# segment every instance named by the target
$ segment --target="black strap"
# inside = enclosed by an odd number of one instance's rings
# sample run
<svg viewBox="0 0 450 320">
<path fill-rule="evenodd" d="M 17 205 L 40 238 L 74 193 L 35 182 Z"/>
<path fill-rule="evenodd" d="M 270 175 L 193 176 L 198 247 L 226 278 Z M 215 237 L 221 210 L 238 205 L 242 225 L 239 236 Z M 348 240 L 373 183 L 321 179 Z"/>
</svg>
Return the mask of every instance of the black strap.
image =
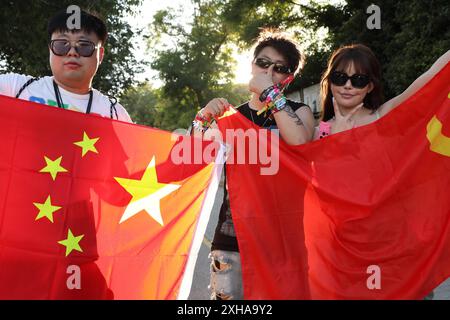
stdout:
<svg viewBox="0 0 450 320">
<path fill-rule="evenodd" d="M 57 103 L 57 104 L 59 108 L 63 108 L 63 104 L 62 99 L 59 88 L 55 81 L 53 79 L 53 84 L 55 96 Z"/>
<path fill-rule="evenodd" d="M 117 100 L 115 97 L 111 97 L 110 95 L 109 100 L 111 102 L 110 109 L 110 118 L 113 119 L 113 110 L 114 110 L 116 117 L 117 121 L 118 119 L 118 113 L 116 108 Z"/>
<path fill-rule="evenodd" d="M 39 80 L 39 78 L 33 78 L 29 79 L 27 82 L 26 81 L 23 85 L 19 90 L 15 97 L 15 98 L 19 98 L 21 94 L 29 85 L 35 81 Z"/>
<path fill-rule="evenodd" d="M 91 112 L 93 97 L 93 90 L 91 89 L 89 93 L 89 99 L 87 107 L 86 114 L 89 114 Z"/>
</svg>

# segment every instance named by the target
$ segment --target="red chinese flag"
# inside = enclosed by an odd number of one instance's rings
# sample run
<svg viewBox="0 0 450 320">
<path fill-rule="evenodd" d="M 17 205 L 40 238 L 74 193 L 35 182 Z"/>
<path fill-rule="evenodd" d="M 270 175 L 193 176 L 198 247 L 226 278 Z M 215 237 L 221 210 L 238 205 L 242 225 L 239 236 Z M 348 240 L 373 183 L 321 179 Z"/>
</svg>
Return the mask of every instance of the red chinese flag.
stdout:
<svg viewBox="0 0 450 320">
<path fill-rule="evenodd" d="M 200 160 L 195 164 L 183 164 L 183 159 L 192 160 L 191 149 L 183 146 L 192 142 L 191 138 L 173 139 L 171 133 L 118 121 L 40 105 L 6 97 L 0 97 L 0 129 L 2 140 L 0 163 L 0 299 L 164 299 L 187 298 L 190 288 L 196 258 L 214 199 L 220 166 Z M 210 147 L 213 158 L 217 144 L 206 144 L 202 147 Z"/>
<path fill-rule="evenodd" d="M 250 165 L 232 164 L 227 159 L 227 170 L 230 201 L 241 254 L 245 299 L 421 299 L 450 275 L 450 64 L 414 95 L 389 114 L 374 123 L 301 146 L 291 147 L 279 142 L 279 169 L 274 175 L 261 175 L 261 169 L 268 166 L 259 164 Z M 248 129 L 253 125 L 238 113 L 220 119 L 219 125 L 223 133 L 228 129 L 237 128 Z M 276 162 L 278 146 L 267 139 L 257 139 L 259 151 L 268 147 L 272 155 L 272 166 Z"/>
</svg>

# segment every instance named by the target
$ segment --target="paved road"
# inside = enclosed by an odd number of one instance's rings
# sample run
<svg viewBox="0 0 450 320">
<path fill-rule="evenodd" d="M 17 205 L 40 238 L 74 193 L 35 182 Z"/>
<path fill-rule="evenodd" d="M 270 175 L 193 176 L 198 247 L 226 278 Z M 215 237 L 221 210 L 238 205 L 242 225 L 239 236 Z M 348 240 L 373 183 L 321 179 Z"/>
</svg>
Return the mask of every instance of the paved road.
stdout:
<svg viewBox="0 0 450 320">
<path fill-rule="evenodd" d="M 208 241 L 204 241 L 202 244 L 197 261 L 195 270 L 191 292 L 189 298 L 191 300 L 205 300 L 209 299 L 209 293 L 208 289 L 209 281 L 209 261 L 208 256 L 210 249 L 207 244 Z M 213 238 L 214 231 L 218 218 L 218 214 L 223 196 L 223 188 L 221 184 L 217 193 L 215 202 L 206 233 L 206 238 L 210 240 Z M 450 300 L 450 278 L 434 290 L 434 300 Z"/>
</svg>

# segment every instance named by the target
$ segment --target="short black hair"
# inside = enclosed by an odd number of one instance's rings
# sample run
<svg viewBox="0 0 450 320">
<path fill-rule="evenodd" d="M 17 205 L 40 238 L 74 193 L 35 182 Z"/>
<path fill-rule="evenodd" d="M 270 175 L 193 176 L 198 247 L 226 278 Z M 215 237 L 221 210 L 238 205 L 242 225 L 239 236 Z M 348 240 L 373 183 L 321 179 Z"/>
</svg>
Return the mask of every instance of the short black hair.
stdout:
<svg viewBox="0 0 450 320">
<path fill-rule="evenodd" d="M 103 20 L 96 15 L 83 10 L 80 10 L 81 31 L 84 31 L 88 33 L 95 33 L 104 46 L 108 36 L 108 32 L 105 24 Z M 60 11 L 56 14 L 49 20 L 47 29 L 48 33 L 48 39 L 50 42 L 53 32 L 66 32 L 73 31 L 68 29 L 67 23 L 68 19 L 72 16 L 73 13 L 67 13 L 65 9 Z"/>
<path fill-rule="evenodd" d="M 278 30 L 274 29 L 267 28 L 262 30 L 259 35 L 256 41 L 256 46 L 254 50 L 254 58 L 256 58 L 261 51 L 266 47 L 270 47 L 274 48 L 277 52 L 285 58 L 292 73 L 296 73 L 296 72 L 301 70 L 304 64 L 304 56 L 296 43 L 289 35 Z"/>
</svg>

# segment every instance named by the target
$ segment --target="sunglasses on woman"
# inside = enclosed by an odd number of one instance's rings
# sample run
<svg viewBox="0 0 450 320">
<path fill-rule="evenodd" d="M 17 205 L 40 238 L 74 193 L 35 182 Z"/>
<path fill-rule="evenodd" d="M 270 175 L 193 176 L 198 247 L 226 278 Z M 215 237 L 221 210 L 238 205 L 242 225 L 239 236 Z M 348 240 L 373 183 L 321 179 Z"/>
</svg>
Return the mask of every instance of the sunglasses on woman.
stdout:
<svg viewBox="0 0 450 320">
<path fill-rule="evenodd" d="M 278 73 L 283 74 L 288 74 L 292 73 L 292 72 L 289 67 L 286 66 L 280 63 L 275 63 L 267 59 L 263 58 L 256 58 L 254 62 L 258 67 L 265 69 L 269 68 L 273 63 L 274 65 L 274 66 L 273 70 Z"/>
<path fill-rule="evenodd" d="M 337 86 L 342 86 L 346 84 L 349 79 L 350 79 L 351 83 L 351 85 L 355 88 L 361 89 L 365 87 L 369 84 L 370 80 L 370 77 L 366 75 L 360 74 L 355 74 L 350 77 L 345 73 L 337 71 L 335 71 L 330 74 L 329 78 L 331 82 L 331 83 Z"/>
<path fill-rule="evenodd" d="M 64 39 L 56 39 L 50 41 L 50 48 L 55 55 L 60 56 L 64 56 L 68 54 L 72 47 L 74 47 L 76 51 L 80 56 L 85 57 L 91 57 L 96 49 L 99 48 L 93 42 L 86 40 L 81 40 L 75 41 L 75 45 L 72 45 L 71 41 Z"/>
</svg>

